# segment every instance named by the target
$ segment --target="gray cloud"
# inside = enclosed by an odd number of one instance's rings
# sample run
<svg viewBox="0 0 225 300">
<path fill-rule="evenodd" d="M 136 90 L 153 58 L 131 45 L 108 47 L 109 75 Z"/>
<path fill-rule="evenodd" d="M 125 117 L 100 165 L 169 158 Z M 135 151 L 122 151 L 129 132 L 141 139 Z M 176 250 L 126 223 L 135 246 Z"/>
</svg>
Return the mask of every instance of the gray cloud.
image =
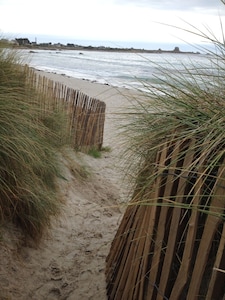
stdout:
<svg viewBox="0 0 225 300">
<path fill-rule="evenodd" d="M 115 0 L 116 3 L 121 4 L 135 4 L 138 6 L 143 6 L 155 9 L 172 10 L 192 11 L 193 10 L 204 11 L 208 10 L 217 12 L 218 14 L 218 9 L 224 8 L 225 11 L 225 5 L 223 4 L 222 4 L 221 0 Z"/>
</svg>

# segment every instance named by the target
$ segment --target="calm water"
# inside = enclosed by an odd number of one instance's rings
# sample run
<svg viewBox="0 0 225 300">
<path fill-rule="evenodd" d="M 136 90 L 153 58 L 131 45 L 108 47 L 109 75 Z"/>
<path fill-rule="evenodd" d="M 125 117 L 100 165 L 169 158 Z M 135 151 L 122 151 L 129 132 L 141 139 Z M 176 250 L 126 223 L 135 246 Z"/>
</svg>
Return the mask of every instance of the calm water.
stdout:
<svg viewBox="0 0 225 300">
<path fill-rule="evenodd" d="M 41 50 L 35 50 L 35 53 L 30 53 L 29 50 L 24 50 L 23 53 L 26 61 L 28 61 L 29 65 L 38 69 L 59 74 L 64 74 L 73 77 L 85 79 L 115 86 L 144 89 L 142 84 L 157 84 L 158 82 L 157 76 L 160 76 L 159 67 L 165 68 L 171 72 L 183 71 L 185 67 L 190 69 L 197 66 L 203 65 L 206 66 L 210 63 L 206 55 L 192 54 L 149 54 L 127 53 L 110 52 L 90 51 L 84 51 L 82 52 L 74 50 L 57 51 Z"/>
</svg>

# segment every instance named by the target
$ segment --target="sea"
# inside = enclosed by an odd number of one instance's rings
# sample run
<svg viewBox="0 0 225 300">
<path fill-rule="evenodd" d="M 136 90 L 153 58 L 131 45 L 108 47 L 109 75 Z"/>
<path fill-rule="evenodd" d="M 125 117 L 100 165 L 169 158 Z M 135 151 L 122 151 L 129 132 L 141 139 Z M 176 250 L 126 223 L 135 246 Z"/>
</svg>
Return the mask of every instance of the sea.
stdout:
<svg viewBox="0 0 225 300">
<path fill-rule="evenodd" d="M 104 51 L 54 50 L 22 50 L 22 55 L 24 62 L 36 69 L 91 81 L 118 87 L 122 87 L 141 90 L 146 90 L 146 86 L 159 84 L 161 80 L 160 78 L 163 69 L 170 73 L 183 72 L 184 70 L 196 68 L 200 65 L 210 69 L 210 61 L 207 54 L 185 53 L 139 53 L 108 51 Z"/>
</svg>

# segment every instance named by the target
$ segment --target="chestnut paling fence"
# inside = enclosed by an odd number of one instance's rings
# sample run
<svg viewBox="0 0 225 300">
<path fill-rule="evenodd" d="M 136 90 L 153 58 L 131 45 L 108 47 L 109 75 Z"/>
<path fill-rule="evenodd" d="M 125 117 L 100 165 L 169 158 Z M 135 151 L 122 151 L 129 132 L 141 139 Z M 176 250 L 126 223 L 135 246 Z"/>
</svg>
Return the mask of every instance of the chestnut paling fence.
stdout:
<svg viewBox="0 0 225 300">
<path fill-rule="evenodd" d="M 101 150 L 103 139 L 106 105 L 103 101 L 90 97 L 78 90 L 70 88 L 61 83 L 52 81 L 46 77 L 38 75 L 35 70 L 26 66 L 26 77 L 28 78 L 29 86 L 35 89 L 39 92 L 40 96 L 38 100 L 41 114 L 44 115 L 62 109 L 66 112 L 68 119 L 67 130 L 73 147 L 78 150 L 87 151 L 91 148 Z"/>
<path fill-rule="evenodd" d="M 196 152 L 196 140 L 187 140 L 185 141 L 170 141 L 161 149 L 157 155 L 155 166 L 156 177 L 153 183 L 145 192 L 147 197 L 139 196 L 139 187 L 137 186 L 132 200 L 125 213 L 115 237 L 112 243 L 110 252 L 107 258 L 106 275 L 108 299 L 158 300 L 168 299 L 175 300 L 186 299 L 190 300 L 199 299 L 225 299 L 225 227 L 224 220 L 225 198 L 225 164 L 224 157 L 221 157 L 220 164 L 210 167 L 212 157 L 205 157 L 203 153 Z M 193 163 L 198 156 L 198 165 Z"/>
</svg>

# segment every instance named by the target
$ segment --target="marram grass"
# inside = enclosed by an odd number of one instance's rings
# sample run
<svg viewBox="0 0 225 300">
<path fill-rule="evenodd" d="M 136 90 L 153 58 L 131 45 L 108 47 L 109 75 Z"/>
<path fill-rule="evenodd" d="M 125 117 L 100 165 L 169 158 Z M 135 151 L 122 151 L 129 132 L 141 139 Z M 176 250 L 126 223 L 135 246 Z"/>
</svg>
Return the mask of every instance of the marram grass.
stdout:
<svg viewBox="0 0 225 300">
<path fill-rule="evenodd" d="M 62 202 L 58 197 L 56 182 L 56 177 L 60 176 L 57 157 L 57 149 L 60 145 L 60 128 L 63 128 L 64 116 L 58 112 L 51 111 L 45 118 L 40 118 L 40 108 L 37 104 L 37 100 L 42 96 L 30 88 L 26 76 L 25 69 L 21 67 L 21 61 L 13 51 L 6 49 L 0 49 L 0 222 L 2 223 L 10 221 L 21 227 L 26 236 L 30 236 L 35 240 L 39 240 L 44 230 L 50 225 L 51 217 L 59 215 Z"/>
<path fill-rule="evenodd" d="M 163 176 L 156 168 L 156 158 L 158 153 L 170 142 L 189 143 L 189 148 L 183 148 L 175 159 L 168 161 L 166 168 L 171 168 L 188 153 L 195 152 L 194 158 L 192 162 L 176 171 L 180 177 L 185 173 L 195 171 L 197 175 L 203 182 L 207 179 L 212 178 L 219 166 L 224 165 L 225 153 L 225 87 L 224 83 L 225 73 L 225 60 L 224 41 L 217 40 L 214 35 L 206 35 L 205 33 L 204 38 L 212 42 L 215 47 L 215 52 L 209 51 L 205 56 L 208 60 L 207 65 L 194 64 L 188 69 L 184 64 L 181 70 L 174 67 L 167 62 L 169 69 L 158 66 L 157 82 L 161 82 L 161 84 L 155 85 L 143 84 L 148 91 L 145 96 L 145 101 L 137 99 L 135 107 L 131 107 L 131 112 L 126 112 L 127 125 L 123 126 L 124 135 L 128 142 L 128 147 L 125 154 L 128 162 L 128 171 L 135 180 L 136 189 L 135 194 L 136 201 L 140 204 L 145 205 L 160 205 L 157 199 L 148 199 L 148 192 L 158 176 Z M 204 208 L 199 207 L 199 210 L 207 212 L 209 203 L 205 203 Z M 209 191 L 206 187 L 205 192 L 201 197 L 204 198 L 213 191 Z M 176 196 L 174 202 L 167 205 L 176 205 Z M 189 193 L 195 189 L 194 185 Z M 196 34 L 203 36 L 202 32 Z M 186 208 L 190 209 L 189 203 Z M 135 200 L 131 205 L 136 204 Z"/>
<path fill-rule="evenodd" d="M 128 164 L 128 173 L 134 181 L 134 191 L 112 244 L 106 263 L 106 271 L 107 293 L 108 299 L 179 299 L 224 299 L 224 283 L 220 273 L 224 272 L 224 216 L 225 200 L 224 196 L 225 186 L 225 92 L 224 77 L 225 63 L 224 40 L 219 41 L 210 36 L 208 40 L 215 43 L 216 52 L 209 52 L 207 67 L 194 64 L 189 68 L 176 69 L 168 63 L 169 69 L 158 66 L 161 72 L 157 77 L 157 85 L 144 84 L 145 90 L 149 89 L 143 100 L 137 99 L 136 105 L 126 112 L 127 125 L 123 125 L 123 132 L 128 146 L 125 152 Z"/>
</svg>

